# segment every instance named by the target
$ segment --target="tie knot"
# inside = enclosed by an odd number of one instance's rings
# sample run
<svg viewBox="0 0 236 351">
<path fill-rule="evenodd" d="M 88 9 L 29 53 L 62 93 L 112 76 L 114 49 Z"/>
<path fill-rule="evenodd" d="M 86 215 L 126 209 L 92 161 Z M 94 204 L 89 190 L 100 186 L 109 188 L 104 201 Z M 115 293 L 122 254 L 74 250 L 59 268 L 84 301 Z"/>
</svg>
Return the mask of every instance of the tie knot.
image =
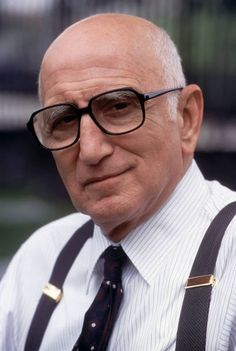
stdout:
<svg viewBox="0 0 236 351">
<path fill-rule="evenodd" d="M 121 246 L 114 246 L 110 245 L 104 252 L 102 256 L 105 260 L 104 265 L 104 279 L 113 282 L 120 282 L 121 280 L 122 270 L 122 266 L 124 263 L 127 257 Z"/>
</svg>

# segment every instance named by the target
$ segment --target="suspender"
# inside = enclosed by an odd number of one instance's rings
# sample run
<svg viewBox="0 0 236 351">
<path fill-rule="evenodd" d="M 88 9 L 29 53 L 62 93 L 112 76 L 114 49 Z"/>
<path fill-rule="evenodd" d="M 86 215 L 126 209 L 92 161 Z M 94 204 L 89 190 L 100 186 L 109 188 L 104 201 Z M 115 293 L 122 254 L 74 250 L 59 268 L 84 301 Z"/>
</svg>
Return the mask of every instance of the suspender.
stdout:
<svg viewBox="0 0 236 351">
<path fill-rule="evenodd" d="M 226 228 L 236 213 L 236 202 L 232 202 L 222 209 L 214 219 L 208 229 L 204 237 L 200 246 L 191 270 L 189 282 L 189 289 L 186 290 L 178 328 L 176 346 L 176 351 L 181 351 L 185 350 L 192 351 L 201 351 L 205 350 L 207 323 L 212 287 L 214 283 L 213 273 L 218 253 Z M 199 278 L 194 279 L 194 277 L 203 276 L 202 282 L 195 287 L 194 282 L 199 281 Z"/>
<path fill-rule="evenodd" d="M 212 287 L 214 283 L 214 278 L 213 273 L 218 253 L 224 233 L 228 225 L 236 213 L 236 201 L 222 209 L 214 219 L 208 229 L 204 237 L 199 249 L 192 268 L 185 295 L 179 322 L 176 345 L 176 351 L 205 351 L 207 321 Z M 39 302 L 32 320 L 26 341 L 24 351 L 38 351 L 50 318 L 53 312 L 61 298 L 63 284 L 72 265 L 79 252 L 88 238 L 92 236 L 93 232 L 93 222 L 89 221 L 76 231 L 59 254 L 50 277 L 50 281 L 44 289 L 44 293 Z"/>
<path fill-rule="evenodd" d="M 32 321 L 30 327 L 26 341 L 24 351 L 38 351 L 48 324 L 49 320 L 61 297 L 62 293 L 62 288 L 67 275 L 74 261 L 87 239 L 93 235 L 93 229 L 94 225 L 92 221 L 90 220 L 77 230 L 69 240 L 60 253 L 55 263 L 49 282 L 43 291 L 45 293 L 42 295 L 37 307 Z"/>
</svg>

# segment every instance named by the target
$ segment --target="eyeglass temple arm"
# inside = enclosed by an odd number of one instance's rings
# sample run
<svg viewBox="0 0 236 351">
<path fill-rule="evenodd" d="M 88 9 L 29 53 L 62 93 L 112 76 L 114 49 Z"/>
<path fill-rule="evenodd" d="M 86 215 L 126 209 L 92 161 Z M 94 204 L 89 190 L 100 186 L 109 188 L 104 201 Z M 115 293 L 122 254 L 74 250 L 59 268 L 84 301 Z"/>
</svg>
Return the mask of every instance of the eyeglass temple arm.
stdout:
<svg viewBox="0 0 236 351">
<path fill-rule="evenodd" d="M 184 88 L 182 87 L 176 87 L 178 88 L 167 89 L 163 89 L 158 91 L 146 93 L 144 95 L 143 93 L 144 101 L 149 100 L 153 98 L 161 96 L 167 93 L 179 90 L 181 90 Z"/>
</svg>

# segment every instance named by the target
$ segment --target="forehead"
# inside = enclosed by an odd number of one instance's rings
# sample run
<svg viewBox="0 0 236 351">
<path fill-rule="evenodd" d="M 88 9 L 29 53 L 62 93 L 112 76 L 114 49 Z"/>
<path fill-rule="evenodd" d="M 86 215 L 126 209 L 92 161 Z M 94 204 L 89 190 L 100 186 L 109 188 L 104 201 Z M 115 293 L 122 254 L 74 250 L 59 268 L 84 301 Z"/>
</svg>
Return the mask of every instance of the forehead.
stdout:
<svg viewBox="0 0 236 351">
<path fill-rule="evenodd" d="M 144 38 L 139 38 L 140 33 L 132 33 L 132 28 L 122 27 L 122 33 L 117 33 L 117 30 L 108 30 L 107 26 L 101 28 L 94 25 L 87 28 L 87 26 L 80 28 L 80 30 L 72 30 L 58 38 L 52 45 L 47 52 L 42 63 L 41 80 L 43 91 L 49 90 L 56 87 L 60 90 L 60 86 L 72 88 L 76 86 L 85 84 L 88 89 L 99 86 L 101 90 L 113 89 L 125 86 L 132 86 L 140 90 L 148 89 L 147 85 L 151 85 L 151 81 L 155 79 L 155 89 L 158 88 L 158 81 L 160 81 L 160 69 L 158 61 L 151 44 L 150 40 L 145 41 Z"/>
<path fill-rule="evenodd" d="M 46 76 L 43 81 L 43 94 L 44 101 L 48 104 L 58 103 L 66 101 L 74 102 L 79 105 L 82 102 L 87 101 L 92 97 L 106 91 L 127 87 L 132 87 L 138 91 L 142 91 L 142 77 L 133 70 L 117 68 L 108 68 L 91 66 L 83 69 L 84 70 L 73 68 L 66 70 L 62 69 L 54 72 L 50 75 Z"/>
</svg>

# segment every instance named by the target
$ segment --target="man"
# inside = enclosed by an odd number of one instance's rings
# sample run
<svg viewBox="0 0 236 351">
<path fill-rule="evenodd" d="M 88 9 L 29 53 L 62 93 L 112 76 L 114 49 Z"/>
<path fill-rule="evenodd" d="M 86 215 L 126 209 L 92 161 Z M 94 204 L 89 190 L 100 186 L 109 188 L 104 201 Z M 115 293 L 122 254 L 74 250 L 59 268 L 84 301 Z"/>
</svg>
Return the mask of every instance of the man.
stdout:
<svg viewBox="0 0 236 351">
<path fill-rule="evenodd" d="M 103 278 L 103 260 L 100 256 L 110 244 L 122 246 L 127 258 L 123 268 L 122 281 L 124 295 L 112 332 L 109 336 L 107 350 L 135 351 L 174 350 L 179 319 L 188 277 L 200 244 L 209 225 L 222 208 L 236 199 L 236 194 L 216 182 L 209 182 L 204 179 L 193 158 L 202 120 L 203 100 L 200 88 L 196 85 L 186 85 L 178 53 L 172 41 L 164 31 L 146 20 L 132 16 L 117 14 L 100 14 L 76 23 L 67 29 L 54 41 L 45 54 L 41 67 L 39 83 L 43 109 L 34 113 L 28 125 L 42 145 L 52 151 L 59 173 L 78 212 L 41 228 L 23 245 L 14 258 L 1 284 L 0 301 L 0 350 L 23 350 L 32 319 L 44 286 L 48 281 L 57 257 L 73 233 L 91 217 L 95 224 L 93 236 L 86 241 L 73 263 L 63 286 L 63 297 L 51 317 L 42 340 L 40 350 L 73 350 L 81 333 L 85 315 L 96 295 Z M 236 222 L 232 220 L 224 236 L 215 268 L 216 285 L 212 292 L 207 331 L 206 350 L 236 350 L 236 302 L 234 273 L 236 269 L 235 256 L 236 245 L 235 236 Z M 91 328 L 96 328 L 96 323 L 92 323 Z M 95 345 L 88 349 L 95 350 Z"/>
</svg>

